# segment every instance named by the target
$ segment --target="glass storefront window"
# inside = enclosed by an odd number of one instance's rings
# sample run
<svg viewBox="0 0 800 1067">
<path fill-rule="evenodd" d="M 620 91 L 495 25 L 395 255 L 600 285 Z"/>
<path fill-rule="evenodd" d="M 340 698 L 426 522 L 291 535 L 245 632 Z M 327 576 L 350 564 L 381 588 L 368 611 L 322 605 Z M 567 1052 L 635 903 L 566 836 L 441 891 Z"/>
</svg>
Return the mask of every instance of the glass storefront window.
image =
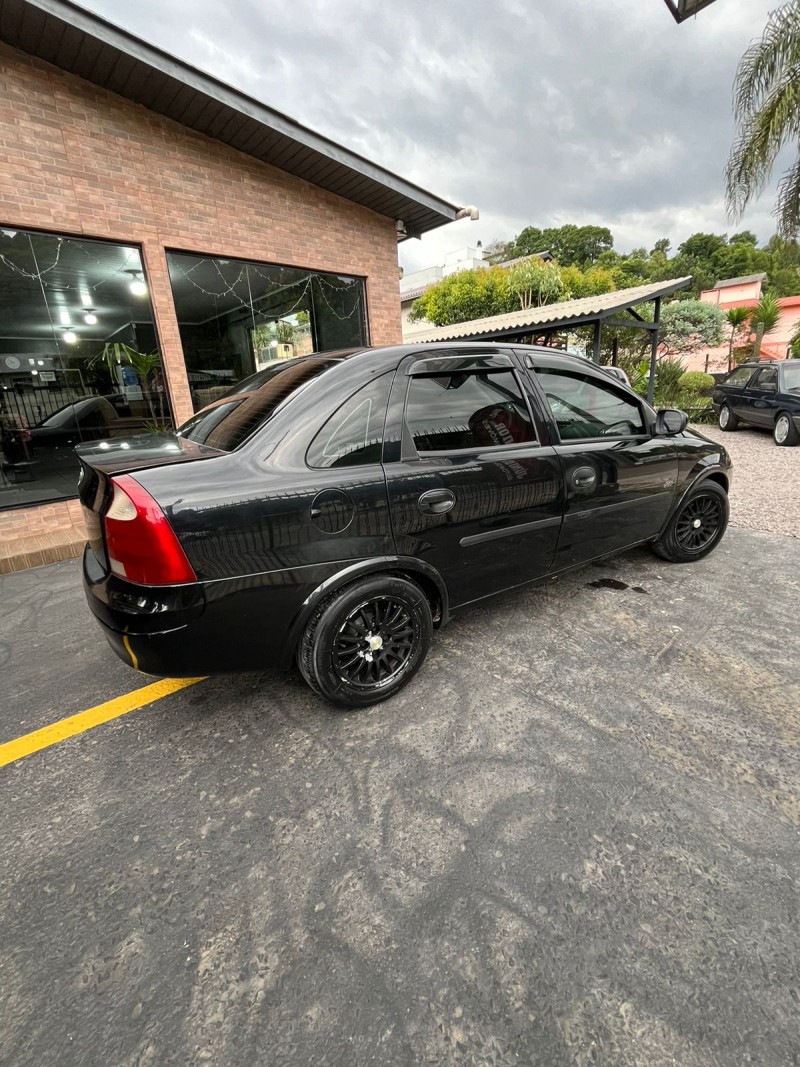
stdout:
<svg viewBox="0 0 800 1067">
<path fill-rule="evenodd" d="M 172 418 L 162 373 L 148 287 L 138 247 L 0 227 L 0 508 L 41 503 L 77 496 L 78 463 L 72 448 L 82 441 L 129 435 L 170 426 Z"/>
<path fill-rule="evenodd" d="M 195 411 L 225 395 L 238 381 L 283 359 L 315 352 L 360 347 L 367 343 L 363 279 L 247 261 L 169 252 L 167 258 L 186 367 Z"/>
</svg>

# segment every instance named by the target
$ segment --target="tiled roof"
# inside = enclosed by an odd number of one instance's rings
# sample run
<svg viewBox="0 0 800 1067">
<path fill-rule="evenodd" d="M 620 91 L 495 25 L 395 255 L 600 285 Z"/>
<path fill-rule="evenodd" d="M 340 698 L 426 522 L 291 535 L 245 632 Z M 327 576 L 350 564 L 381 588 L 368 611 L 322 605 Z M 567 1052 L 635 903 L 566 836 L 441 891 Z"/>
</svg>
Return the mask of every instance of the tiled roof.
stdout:
<svg viewBox="0 0 800 1067">
<path fill-rule="evenodd" d="M 608 317 L 636 305 L 669 295 L 689 285 L 691 281 L 690 276 L 667 281 L 638 286 L 596 296 L 592 296 L 460 323 L 411 333 L 406 338 L 409 343 L 488 337 L 522 331 L 529 327 L 551 327 L 561 325 L 575 325 L 598 318 Z"/>
</svg>

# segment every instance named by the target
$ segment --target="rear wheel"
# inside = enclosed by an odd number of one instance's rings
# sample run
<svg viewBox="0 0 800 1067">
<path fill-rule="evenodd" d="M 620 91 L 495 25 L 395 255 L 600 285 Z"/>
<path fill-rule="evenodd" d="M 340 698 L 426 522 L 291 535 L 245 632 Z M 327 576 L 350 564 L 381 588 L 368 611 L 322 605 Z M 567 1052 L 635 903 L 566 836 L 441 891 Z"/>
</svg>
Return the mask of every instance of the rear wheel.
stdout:
<svg viewBox="0 0 800 1067">
<path fill-rule="evenodd" d="M 727 493 L 718 483 L 707 480 L 690 492 L 671 520 L 663 536 L 651 546 L 656 554 L 669 561 L 679 563 L 693 562 L 703 558 L 713 550 L 722 538 L 728 524 L 729 506 Z"/>
<path fill-rule="evenodd" d="M 791 416 L 782 411 L 778 416 L 775 422 L 773 433 L 774 443 L 779 446 L 796 446 L 800 440 L 800 435 Z"/>
<path fill-rule="evenodd" d="M 733 431 L 737 429 L 739 425 L 739 420 L 728 404 L 723 404 L 719 412 L 718 419 L 718 423 L 721 430 L 726 431 Z"/>
<path fill-rule="evenodd" d="M 307 625 L 297 651 L 297 662 L 304 679 L 316 693 L 335 704 L 346 707 L 366 707 L 387 699 L 408 684 L 422 664 L 430 647 L 433 626 L 430 605 L 418 586 L 404 578 L 381 575 L 361 580 L 343 589 L 321 604 Z"/>
</svg>

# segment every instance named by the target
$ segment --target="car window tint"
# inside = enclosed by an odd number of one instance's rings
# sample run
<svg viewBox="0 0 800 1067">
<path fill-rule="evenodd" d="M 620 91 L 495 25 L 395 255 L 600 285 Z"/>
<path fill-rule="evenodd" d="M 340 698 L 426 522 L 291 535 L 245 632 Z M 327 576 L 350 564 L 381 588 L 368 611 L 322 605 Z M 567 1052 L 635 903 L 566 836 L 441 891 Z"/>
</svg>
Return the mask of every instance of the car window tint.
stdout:
<svg viewBox="0 0 800 1067">
<path fill-rule="evenodd" d="M 448 374 L 413 376 L 410 381 L 406 410 L 406 421 L 417 450 L 422 452 L 447 451 L 470 448 L 505 447 L 519 443 L 536 441 L 535 433 L 528 408 L 512 371 L 464 371 Z"/>
<path fill-rule="evenodd" d="M 777 390 L 777 370 L 774 368 L 765 368 L 760 371 L 754 384 L 755 387 L 763 389 Z"/>
<path fill-rule="evenodd" d="M 636 435 L 645 432 L 641 407 L 635 401 L 619 392 L 612 383 L 601 382 L 591 376 L 563 370 L 539 368 L 536 373 L 556 423 L 562 440 Z"/>
<path fill-rule="evenodd" d="M 748 368 L 740 368 L 736 370 L 724 381 L 723 385 L 743 386 L 747 384 L 753 372 L 752 367 Z"/>
<path fill-rule="evenodd" d="M 783 387 L 785 391 L 796 393 L 800 392 L 800 360 L 796 362 L 793 361 L 784 365 L 782 369 L 783 377 Z"/>
<path fill-rule="evenodd" d="M 219 401 L 203 409 L 191 418 L 176 431 L 178 436 L 228 452 L 235 450 L 268 421 L 282 404 L 312 380 L 337 364 L 338 360 L 318 359 L 308 359 L 300 361 L 287 361 L 287 366 L 275 373 L 255 391 Z"/>
<path fill-rule="evenodd" d="M 315 468 L 347 467 L 381 462 L 383 430 L 392 375 L 384 374 L 361 388 L 342 405 L 327 421 L 312 441 L 307 454 L 308 465 Z"/>
</svg>

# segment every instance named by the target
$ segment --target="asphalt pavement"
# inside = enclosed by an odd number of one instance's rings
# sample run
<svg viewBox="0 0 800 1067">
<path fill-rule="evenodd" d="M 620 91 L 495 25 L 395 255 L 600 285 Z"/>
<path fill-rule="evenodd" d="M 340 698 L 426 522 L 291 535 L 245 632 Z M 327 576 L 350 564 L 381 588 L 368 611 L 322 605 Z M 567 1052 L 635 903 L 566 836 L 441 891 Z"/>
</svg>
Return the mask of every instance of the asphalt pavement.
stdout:
<svg viewBox="0 0 800 1067">
<path fill-rule="evenodd" d="M 294 674 L 241 675 L 204 681 L 0 769 L 0 1064 L 9 1067 L 98 1067 L 481 1064 L 574 1065 L 785 1065 L 800 1062 L 800 774 L 799 539 L 733 529 L 708 561 L 672 567 L 643 550 L 473 609 L 436 637 L 430 659 L 410 687 L 389 703 L 356 714 L 328 710 Z M 147 684 L 109 651 L 84 605 L 77 560 L 0 578 L 0 743 Z"/>
</svg>

